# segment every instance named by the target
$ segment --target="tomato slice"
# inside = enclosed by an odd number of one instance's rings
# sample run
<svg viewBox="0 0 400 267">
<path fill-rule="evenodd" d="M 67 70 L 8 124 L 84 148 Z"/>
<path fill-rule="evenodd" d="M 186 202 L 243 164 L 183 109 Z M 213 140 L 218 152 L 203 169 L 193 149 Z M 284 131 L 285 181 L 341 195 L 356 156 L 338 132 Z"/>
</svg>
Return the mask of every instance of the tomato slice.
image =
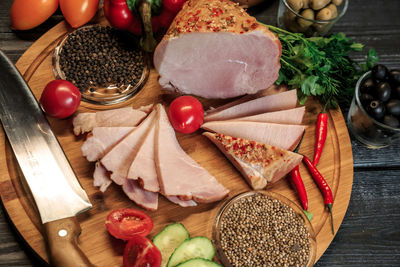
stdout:
<svg viewBox="0 0 400 267">
<path fill-rule="evenodd" d="M 148 238 L 139 235 L 135 235 L 137 236 L 132 237 L 129 241 L 125 247 L 123 257 L 123 267 L 159 267 L 161 264 L 161 254 L 159 250 Z"/>
<path fill-rule="evenodd" d="M 137 235 L 145 236 L 150 233 L 153 227 L 153 221 L 145 212 L 135 209 L 119 209 L 113 211 L 107 216 L 106 223 L 106 227 L 110 234 L 115 237 L 119 239 L 125 240 L 129 240 L 133 237 Z"/>
</svg>

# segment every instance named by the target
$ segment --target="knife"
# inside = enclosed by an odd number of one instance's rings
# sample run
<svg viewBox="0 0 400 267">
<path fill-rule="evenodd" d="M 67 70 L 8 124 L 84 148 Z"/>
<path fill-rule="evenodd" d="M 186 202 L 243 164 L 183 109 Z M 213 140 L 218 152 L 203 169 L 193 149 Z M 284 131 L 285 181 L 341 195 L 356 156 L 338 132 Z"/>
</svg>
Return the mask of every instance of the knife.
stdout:
<svg viewBox="0 0 400 267">
<path fill-rule="evenodd" d="M 80 213 L 89 210 L 92 206 L 87 195 L 79 183 L 73 170 L 38 103 L 27 84 L 17 69 L 4 53 L 0 50 L 0 119 L 4 130 L 28 186 L 37 206 L 43 225 L 51 264 L 55 266 L 93 266 L 78 245 L 78 238 L 81 232 L 80 224 L 75 216 Z"/>
</svg>

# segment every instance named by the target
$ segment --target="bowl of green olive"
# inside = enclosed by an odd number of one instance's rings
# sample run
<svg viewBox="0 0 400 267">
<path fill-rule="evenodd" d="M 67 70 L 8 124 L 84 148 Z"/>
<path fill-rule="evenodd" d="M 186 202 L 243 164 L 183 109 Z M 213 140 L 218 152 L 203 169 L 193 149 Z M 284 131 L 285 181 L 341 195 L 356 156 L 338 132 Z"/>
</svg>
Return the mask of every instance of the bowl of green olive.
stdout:
<svg viewBox="0 0 400 267">
<path fill-rule="evenodd" d="M 291 32 L 302 33 L 308 37 L 315 36 L 323 36 L 327 34 L 331 28 L 346 12 L 348 5 L 348 0 L 280 0 L 278 12 L 278 26 Z"/>
</svg>

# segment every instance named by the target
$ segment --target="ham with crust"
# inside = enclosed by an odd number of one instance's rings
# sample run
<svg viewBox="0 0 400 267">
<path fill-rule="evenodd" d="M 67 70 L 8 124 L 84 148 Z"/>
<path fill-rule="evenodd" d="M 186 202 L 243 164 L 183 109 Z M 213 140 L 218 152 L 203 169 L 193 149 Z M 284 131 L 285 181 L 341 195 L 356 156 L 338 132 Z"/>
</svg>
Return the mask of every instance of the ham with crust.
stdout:
<svg viewBox="0 0 400 267">
<path fill-rule="evenodd" d="M 295 108 L 297 104 L 297 90 L 290 90 L 281 93 L 270 95 L 265 96 L 231 106 L 227 108 L 214 112 L 207 114 L 204 118 L 204 122 L 213 121 L 217 121 L 228 120 L 246 116 L 250 116 L 263 113 Z"/>
<path fill-rule="evenodd" d="M 305 113 L 305 108 L 304 106 L 296 108 L 285 110 L 264 113 L 251 116 L 236 118 L 233 120 L 242 121 L 265 122 L 283 124 L 301 124 Z"/>
<path fill-rule="evenodd" d="M 156 135 L 155 159 L 160 188 L 163 195 L 168 196 L 176 196 L 184 200 L 193 200 L 200 203 L 208 203 L 220 200 L 230 192 L 210 174 L 186 153 L 180 146 L 176 138 L 174 130 L 170 124 L 165 110 L 162 106 L 160 110 L 160 115 L 157 126 Z"/>
<path fill-rule="evenodd" d="M 241 173 L 252 188 L 256 190 L 264 189 L 267 184 L 276 182 L 287 174 L 302 161 L 302 155 L 257 142 L 245 139 L 228 136 L 221 134 L 204 132 L 203 134 L 213 142 L 219 149 L 234 165 Z"/>
<path fill-rule="evenodd" d="M 230 136 L 251 140 L 283 149 L 290 150 L 294 149 L 300 140 L 306 127 L 302 125 L 278 124 L 274 123 L 254 122 L 230 120 L 231 121 L 216 121 L 204 123 L 201 127 L 206 130 Z"/>
<path fill-rule="evenodd" d="M 96 112 L 92 113 L 79 113 L 74 117 L 72 122 L 74 128 L 73 130 L 75 135 L 77 135 L 92 131 L 93 127 L 110 127 L 125 126 L 129 127 L 138 125 L 147 115 L 150 108 L 149 106 L 146 106 L 138 109 L 134 109 L 131 107 L 127 107 Z"/>
<path fill-rule="evenodd" d="M 229 0 L 189 0 L 185 4 L 172 23 L 167 33 L 157 47 L 154 53 L 154 65 L 160 76 L 159 82 L 163 89 L 200 96 L 206 98 L 229 98 L 247 94 L 253 94 L 272 85 L 278 77 L 280 66 L 281 45 L 279 39 L 265 26 L 259 24 L 254 17 L 247 14 L 245 10 Z"/>
</svg>

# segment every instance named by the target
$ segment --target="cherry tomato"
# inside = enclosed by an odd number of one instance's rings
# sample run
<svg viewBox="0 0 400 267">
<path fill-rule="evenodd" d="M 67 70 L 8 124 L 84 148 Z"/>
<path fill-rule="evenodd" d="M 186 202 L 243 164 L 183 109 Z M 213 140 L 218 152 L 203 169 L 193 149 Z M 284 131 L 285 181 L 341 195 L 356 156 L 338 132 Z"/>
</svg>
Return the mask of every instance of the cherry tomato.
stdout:
<svg viewBox="0 0 400 267">
<path fill-rule="evenodd" d="M 151 218 L 145 213 L 139 210 L 135 209 L 119 209 L 113 211 L 107 216 L 106 223 L 106 227 L 110 234 L 115 237 L 119 239 L 126 240 L 130 240 L 134 236 L 138 235 L 145 236 L 150 233 L 153 227 L 153 222 Z"/>
<path fill-rule="evenodd" d="M 90 21 L 95 15 L 98 9 L 99 3 L 100 0 L 59 0 L 60 6 L 61 11 L 67 22 L 74 28 L 80 27 Z"/>
<path fill-rule="evenodd" d="M 41 24 L 45 21 L 57 10 L 58 6 L 58 0 L 32 0 L 28 1 L 24 0 L 14 0 L 14 1 L 11 7 L 10 13 L 11 25 L 12 29 L 19 30 L 28 30 L 33 28 Z"/>
<path fill-rule="evenodd" d="M 199 129 L 202 124 L 204 120 L 204 112 L 202 104 L 195 98 L 191 96 L 181 96 L 172 101 L 169 108 L 168 112 L 168 116 L 172 126 L 177 131 L 183 133 L 192 133 Z"/>
<path fill-rule="evenodd" d="M 159 250 L 150 240 L 145 237 L 138 235 L 131 238 L 125 247 L 123 257 L 123 267 L 159 267 L 161 264 L 161 260 L 162 256 Z"/>
<path fill-rule="evenodd" d="M 186 0 L 164 0 L 162 1 L 163 7 L 176 14 L 182 9 L 183 5 Z"/>
<path fill-rule="evenodd" d="M 168 29 L 174 18 L 176 14 L 175 13 L 170 11 L 166 9 L 163 9 L 161 13 L 157 16 L 154 18 L 158 20 L 161 27 Z M 154 29 L 155 28 L 153 24 L 153 31 Z"/>
<path fill-rule="evenodd" d="M 81 98 L 80 90 L 71 82 L 64 80 L 60 79 L 58 80 L 54 80 L 48 83 L 44 89 L 40 98 L 40 102 L 44 111 L 50 116 L 62 119 L 71 116 L 76 110 L 79 106 Z"/>
</svg>

